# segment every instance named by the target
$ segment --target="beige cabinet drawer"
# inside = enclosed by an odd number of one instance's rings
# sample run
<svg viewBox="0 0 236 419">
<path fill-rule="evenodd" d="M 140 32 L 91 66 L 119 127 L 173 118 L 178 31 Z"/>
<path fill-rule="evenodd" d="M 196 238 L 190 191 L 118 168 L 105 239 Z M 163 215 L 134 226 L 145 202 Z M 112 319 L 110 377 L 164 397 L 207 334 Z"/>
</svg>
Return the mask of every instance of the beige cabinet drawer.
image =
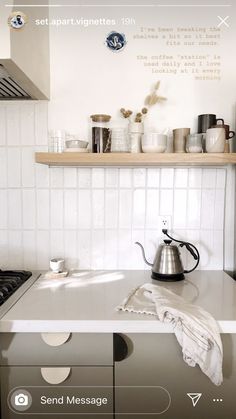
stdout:
<svg viewBox="0 0 236 419">
<path fill-rule="evenodd" d="M 23 414 L 23 417 L 32 419 L 40 417 L 37 414 L 44 414 L 46 418 L 56 417 L 65 419 L 75 417 L 85 417 L 90 419 L 94 419 L 98 417 L 113 418 L 113 367 L 70 367 L 70 373 L 62 383 L 58 385 L 50 385 L 43 379 L 41 367 L 21 367 L 1 367 L 2 399 L 2 417 L 5 419 L 19 418 L 19 413 Z M 15 391 L 26 396 L 29 394 L 32 399 L 32 404 L 25 412 L 18 412 L 13 409 L 10 409 L 8 403 L 11 405 L 11 399 L 15 401 Z M 86 404 L 75 402 L 76 398 L 81 400 L 84 399 L 95 399 L 96 403 L 90 403 Z M 54 399 L 54 403 L 44 403 L 49 399 Z M 56 376 L 58 368 L 53 366 Z M 27 402 L 30 403 L 30 398 Z M 103 403 L 100 402 L 103 398 Z M 105 404 L 104 399 L 107 401 Z"/>
<path fill-rule="evenodd" d="M 129 355 L 123 361 L 115 363 L 115 409 L 118 419 L 148 419 L 147 413 L 160 412 L 160 408 L 164 405 L 163 409 L 168 407 L 168 399 L 162 389 L 169 391 L 171 402 L 168 409 L 165 413 L 150 417 L 156 417 L 168 419 L 180 418 L 185 419 L 203 419 L 208 418 L 221 419 L 225 418 L 230 419 L 236 418 L 235 390 L 236 386 L 236 334 L 221 334 L 224 351 L 223 373 L 224 381 L 219 387 L 215 386 L 198 367 L 192 368 L 184 362 L 181 348 L 178 343 L 174 334 L 150 334 L 130 334 L 122 337 L 127 341 Z M 194 409 L 187 393 L 202 391 L 203 396 Z M 213 403 L 212 398 L 223 399 L 223 403 Z"/>
<path fill-rule="evenodd" d="M 92 334 L 72 333 L 66 342 L 57 346 L 52 346 L 44 341 L 41 333 L 3 333 L 0 340 L 1 356 L 1 365 L 61 365 L 113 365 L 113 334 Z"/>
</svg>

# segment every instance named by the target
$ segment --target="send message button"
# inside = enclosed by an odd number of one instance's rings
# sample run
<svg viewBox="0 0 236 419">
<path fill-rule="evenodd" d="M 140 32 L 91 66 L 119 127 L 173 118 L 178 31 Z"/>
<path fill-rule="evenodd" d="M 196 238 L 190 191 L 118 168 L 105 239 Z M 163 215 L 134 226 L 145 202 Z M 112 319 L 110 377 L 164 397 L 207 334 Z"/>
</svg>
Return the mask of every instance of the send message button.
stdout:
<svg viewBox="0 0 236 419">
<path fill-rule="evenodd" d="M 171 397 L 168 391 L 164 388 L 160 386 L 115 386 L 115 410 L 117 414 L 138 414 L 149 415 L 160 414 L 165 413 L 169 409 L 171 402 Z"/>
</svg>

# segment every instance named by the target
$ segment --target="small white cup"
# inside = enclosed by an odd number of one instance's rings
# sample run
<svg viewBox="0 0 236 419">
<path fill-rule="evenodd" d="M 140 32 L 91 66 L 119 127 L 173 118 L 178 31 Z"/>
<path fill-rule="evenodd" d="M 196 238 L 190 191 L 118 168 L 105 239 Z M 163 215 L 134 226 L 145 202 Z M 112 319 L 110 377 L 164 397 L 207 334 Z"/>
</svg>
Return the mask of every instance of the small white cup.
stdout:
<svg viewBox="0 0 236 419">
<path fill-rule="evenodd" d="M 64 259 L 58 258 L 54 258 L 50 260 L 50 266 L 51 270 L 55 273 L 58 273 L 63 272 L 64 268 L 64 263 L 65 263 Z"/>
<path fill-rule="evenodd" d="M 223 153 L 225 148 L 226 137 L 225 130 L 224 128 L 209 128 L 206 132 L 206 152 L 209 153 Z"/>
</svg>

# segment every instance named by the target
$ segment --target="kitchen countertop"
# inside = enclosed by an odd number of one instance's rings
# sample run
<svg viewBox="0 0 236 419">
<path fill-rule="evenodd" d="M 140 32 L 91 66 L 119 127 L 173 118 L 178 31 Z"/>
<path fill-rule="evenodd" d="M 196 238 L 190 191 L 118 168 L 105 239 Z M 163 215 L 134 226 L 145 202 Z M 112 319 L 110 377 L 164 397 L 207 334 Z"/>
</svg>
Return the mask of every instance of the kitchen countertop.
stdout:
<svg viewBox="0 0 236 419">
<path fill-rule="evenodd" d="M 119 312 L 114 309 L 118 306 L 132 289 L 146 282 L 152 282 L 171 290 L 194 304 L 199 305 L 213 315 L 218 322 L 222 333 L 236 333 L 236 283 L 232 278 L 222 271 L 195 271 L 188 275 L 184 281 L 168 283 L 153 281 L 150 276 L 150 271 L 73 271 L 67 278 L 46 280 L 42 274 L 9 310 L 0 319 L 0 332 L 74 332 L 103 333 L 113 332 L 128 333 L 173 333 L 171 325 L 163 324 L 154 317 L 141 314 Z"/>
</svg>

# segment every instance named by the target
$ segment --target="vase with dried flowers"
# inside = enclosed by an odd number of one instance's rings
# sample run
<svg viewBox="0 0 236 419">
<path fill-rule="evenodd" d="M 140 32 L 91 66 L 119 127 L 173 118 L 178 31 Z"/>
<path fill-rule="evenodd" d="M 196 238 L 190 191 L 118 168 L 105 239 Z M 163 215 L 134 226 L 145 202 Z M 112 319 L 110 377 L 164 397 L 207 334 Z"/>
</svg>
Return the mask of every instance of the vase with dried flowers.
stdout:
<svg viewBox="0 0 236 419">
<path fill-rule="evenodd" d="M 124 118 L 129 120 L 128 130 L 129 130 L 130 145 L 130 149 L 131 153 L 137 153 L 141 152 L 141 144 L 142 136 L 144 132 L 144 127 L 143 123 L 144 119 L 148 113 L 150 108 L 156 104 L 168 100 L 164 97 L 159 95 L 158 92 L 160 85 L 160 81 L 158 81 L 151 92 L 146 98 L 144 102 L 144 106 L 141 111 L 134 114 L 131 110 L 123 108 L 120 109 L 120 113 Z"/>
</svg>

